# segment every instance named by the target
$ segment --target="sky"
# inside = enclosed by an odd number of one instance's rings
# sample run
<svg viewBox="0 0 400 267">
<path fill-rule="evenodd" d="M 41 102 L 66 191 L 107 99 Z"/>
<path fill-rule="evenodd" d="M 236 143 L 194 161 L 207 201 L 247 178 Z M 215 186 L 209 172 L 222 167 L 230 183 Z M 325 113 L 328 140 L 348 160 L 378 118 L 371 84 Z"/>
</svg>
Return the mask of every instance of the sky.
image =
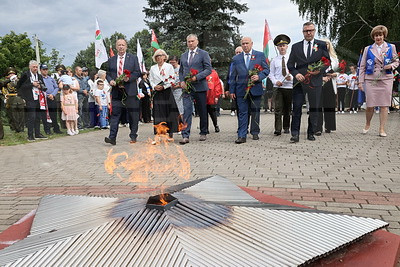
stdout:
<svg viewBox="0 0 400 267">
<path fill-rule="evenodd" d="M 116 32 L 120 32 L 126 35 L 129 40 L 137 31 L 148 29 L 144 22 L 145 16 L 142 10 L 147 4 L 147 0 L 136 0 L 132 1 L 120 0 L 89 0 L 49 1 L 39 0 L 35 1 L 25 0 L 1 0 L 0 7 L 0 37 L 13 30 L 18 34 L 26 32 L 31 38 L 35 33 L 43 43 L 48 54 L 53 47 L 60 51 L 60 55 L 65 55 L 64 65 L 71 65 L 77 54 L 80 50 L 86 49 L 90 42 L 94 42 L 95 32 L 95 19 L 97 15 L 102 34 L 107 37 Z M 240 29 L 241 35 L 252 37 L 254 44 L 253 48 L 262 52 L 262 46 L 264 27 L 264 20 L 267 19 L 273 39 L 277 35 L 282 33 L 286 34 L 292 39 L 292 43 L 302 40 L 302 24 L 307 20 L 300 18 L 297 6 L 288 0 L 275 1 L 269 0 L 238 0 L 239 3 L 246 3 L 249 8 L 248 12 L 236 15 L 246 23 Z M 275 55 L 272 42 L 270 42 L 270 55 Z"/>
</svg>

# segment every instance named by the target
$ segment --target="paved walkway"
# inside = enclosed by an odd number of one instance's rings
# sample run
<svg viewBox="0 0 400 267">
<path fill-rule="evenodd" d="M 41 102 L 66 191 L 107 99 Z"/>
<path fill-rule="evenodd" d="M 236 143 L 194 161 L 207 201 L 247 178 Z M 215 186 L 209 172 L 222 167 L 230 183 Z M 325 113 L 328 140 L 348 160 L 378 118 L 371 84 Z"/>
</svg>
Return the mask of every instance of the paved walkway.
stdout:
<svg viewBox="0 0 400 267">
<path fill-rule="evenodd" d="M 198 118 L 194 119 L 190 144 L 178 147 L 184 151 L 190 163 L 191 180 L 218 174 L 228 178 L 236 184 L 319 209 L 382 219 L 390 223 L 389 231 L 400 234 L 400 117 L 398 113 L 390 113 L 387 130 L 388 138 L 378 137 L 378 116 L 374 116 L 370 132 L 366 136 L 360 133 L 364 123 L 364 113 L 352 114 L 341 114 L 337 116 L 337 132 L 322 135 L 313 142 L 305 140 L 306 120 L 303 115 L 301 142 L 294 144 L 289 143 L 289 135 L 273 136 L 273 114 L 261 114 L 261 133 L 259 142 L 248 139 L 247 143 L 239 145 L 234 144 L 237 121 L 225 111 L 219 119 L 221 133 L 211 133 L 205 142 L 198 141 Z M 41 197 L 48 194 L 72 194 L 129 197 L 140 189 L 142 193 L 156 185 L 166 186 L 185 182 L 170 170 L 164 175 L 151 177 L 150 183 L 139 186 L 119 179 L 116 174 L 111 175 L 106 172 L 103 164 L 111 147 L 102 141 L 109 131 L 101 130 L 93 132 L 11 147 L 0 147 L 0 232 L 37 207 Z M 138 143 L 129 145 L 128 128 L 120 128 L 117 144 L 113 149 L 112 154 L 126 151 L 130 156 L 146 146 L 146 142 L 152 135 L 152 125 L 146 124 L 140 126 Z M 172 151 L 176 151 L 177 147 L 171 146 Z M 125 178 L 128 173 L 121 173 Z"/>
</svg>

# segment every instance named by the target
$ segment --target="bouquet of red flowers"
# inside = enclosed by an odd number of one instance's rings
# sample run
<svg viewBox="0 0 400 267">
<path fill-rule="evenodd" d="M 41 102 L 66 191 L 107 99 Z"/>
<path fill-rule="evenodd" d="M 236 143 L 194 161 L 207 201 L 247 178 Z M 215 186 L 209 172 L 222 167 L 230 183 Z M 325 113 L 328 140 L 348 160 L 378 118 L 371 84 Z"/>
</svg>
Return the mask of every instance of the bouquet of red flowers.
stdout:
<svg viewBox="0 0 400 267">
<path fill-rule="evenodd" d="M 185 76 L 184 80 L 186 84 L 186 92 L 189 93 L 191 92 L 191 90 L 195 91 L 195 89 L 193 85 L 192 84 L 192 77 L 193 77 L 199 73 L 199 71 L 191 68 L 189 73 Z"/>
<path fill-rule="evenodd" d="M 344 73 L 346 69 L 347 62 L 345 60 L 341 60 L 339 64 L 339 71 L 340 73 Z"/>
<path fill-rule="evenodd" d="M 130 78 L 131 74 L 131 72 L 129 70 L 125 69 L 121 75 L 117 77 L 115 81 L 116 83 L 119 87 L 123 87 L 124 78 L 126 77 Z"/>
<path fill-rule="evenodd" d="M 255 64 L 253 69 L 248 71 L 248 81 L 246 89 L 245 88 L 246 92 L 244 98 L 245 100 L 249 94 L 250 90 L 255 84 L 256 83 L 252 81 L 251 78 L 254 75 L 258 75 L 259 73 L 259 72 L 263 71 L 263 69 L 261 65 L 257 64 Z"/>
<path fill-rule="evenodd" d="M 324 57 L 322 57 L 319 61 L 312 64 L 308 65 L 308 69 L 306 75 L 304 76 L 305 78 L 306 79 L 302 82 L 305 84 L 309 84 L 311 80 L 311 76 L 314 75 L 316 75 L 315 72 L 320 71 L 323 67 L 327 67 L 330 66 L 330 60 Z M 294 87 L 300 82 L 298 82 L 292 87 Z"/>
</svg>

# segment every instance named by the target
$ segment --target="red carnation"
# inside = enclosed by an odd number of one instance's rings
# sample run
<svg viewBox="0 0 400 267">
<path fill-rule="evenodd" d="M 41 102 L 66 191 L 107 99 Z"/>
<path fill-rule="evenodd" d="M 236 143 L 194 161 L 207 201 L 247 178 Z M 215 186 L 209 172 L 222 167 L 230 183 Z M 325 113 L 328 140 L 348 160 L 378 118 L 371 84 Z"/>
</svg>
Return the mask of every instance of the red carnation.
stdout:
<svg viewBox="0 0 400 267">
<path fill-rule="evenodd" d="M 126 76 L 129 78 L 131 74 L 132 73 L 128 70 L 126 68 L 123 72 L 125 75 Z"/>
<path fill-rule="evenodd" d="M 198 74 L 200 72 L 198 70 L 194 69 L 190 69 L 190 72 L 191 76 L 194 76 Z"/>
<path fill-rule="evenodd" d="M 254 68 L 260 71 L 264 70 L 263 69 L 261 65 L 257 64 L 256 65 L 255 63 Z"/>
<path fill-rule="evenodd" d="M 330 64 L 330 60 L 325 57 L 322 57 L 321 60 L 325 66 L 329 66 Z"/>
</svg>

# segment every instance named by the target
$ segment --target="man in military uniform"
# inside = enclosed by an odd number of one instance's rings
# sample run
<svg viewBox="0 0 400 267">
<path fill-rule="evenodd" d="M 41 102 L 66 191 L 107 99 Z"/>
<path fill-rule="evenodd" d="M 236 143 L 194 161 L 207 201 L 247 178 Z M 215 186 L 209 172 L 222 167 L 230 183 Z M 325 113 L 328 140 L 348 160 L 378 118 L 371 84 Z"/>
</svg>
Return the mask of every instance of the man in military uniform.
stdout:
<svg viewBox="0 0 400 267">
<path fill-rule="evenodd" d="M 17 91 L 16 86 L 18 78 L 17 77 L 17 72 L 14 67 L 9 67 L 6 71 L 5 79 L 0 86 L 2 90 L 2 94 L 4 95 L 6 107 L 6 113 L 9 121 L 10 129 L 18 133 L 24 131 L 24 108 L 25 104 L 23 99 L 17 95 Z"/>
</svg>

